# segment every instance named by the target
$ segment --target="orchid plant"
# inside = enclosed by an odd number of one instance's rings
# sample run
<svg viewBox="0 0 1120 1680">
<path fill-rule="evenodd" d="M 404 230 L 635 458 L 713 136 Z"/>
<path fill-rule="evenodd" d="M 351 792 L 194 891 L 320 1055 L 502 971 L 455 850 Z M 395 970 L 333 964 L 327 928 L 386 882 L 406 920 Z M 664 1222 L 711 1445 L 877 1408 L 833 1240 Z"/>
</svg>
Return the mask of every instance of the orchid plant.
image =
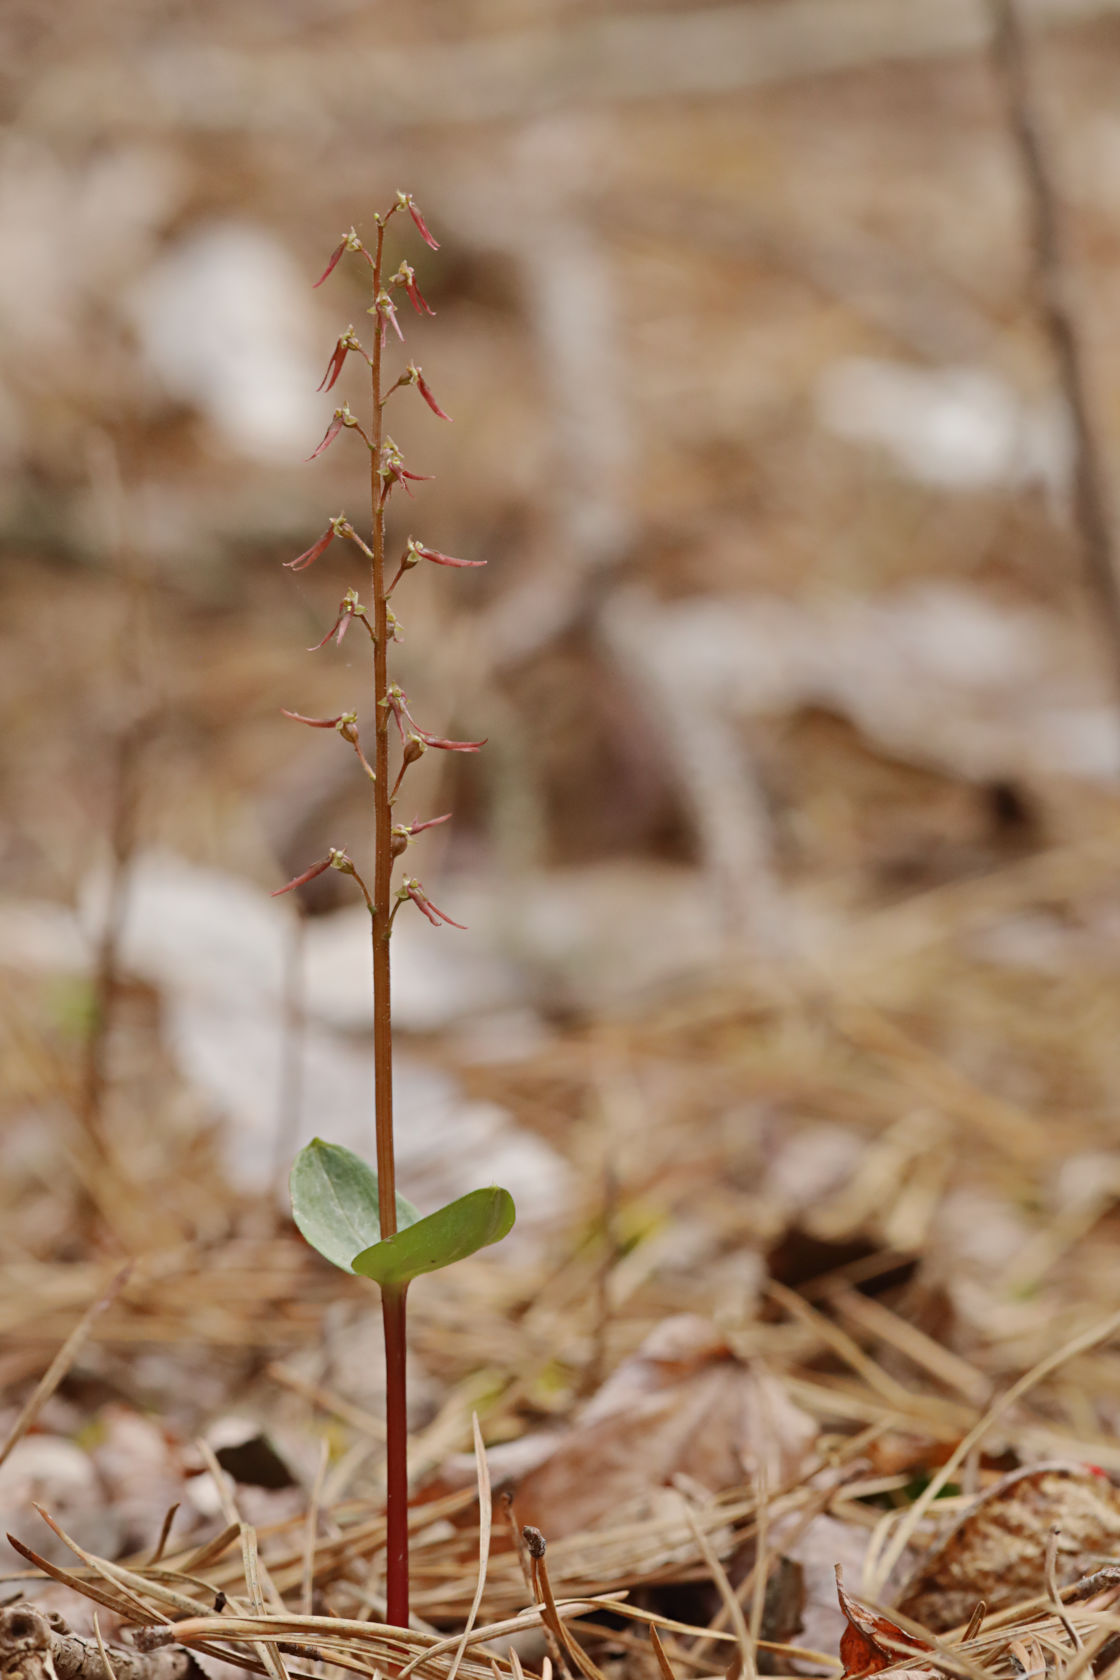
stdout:
<svg viewBox="0 0 1120 1680">
<path fill-rule="evenodd" d="M 286 566 L 299 572 L 318 562 L 337 538 L 357 549 L 368 584 L 368 605 L 352 585 L 342 597 L 335 620 L 312 651 L 339 644 L 357 622 L 369 640 L 373 670 L 373 763 L 363 749 L 355 710 L 320 719 L 289 710 L 284 715 L 303 725 L 336 732 L 354 752 L 371 787 L 373 812 L 373 883 L 368 885 L 345 848 L 335 848 L 276 892 L 291 892 L 332 867 L 353 879 L 371 918 L 376 1171 L 350 1150 L 315 1138 L 296 1158 L 290 1180 L 293 1217 L 305 1240 L 341 1269 L 373 1280 L 380 1288 L 386 1364 L 386 1598 L 388 1623 L 406 1627 L 409 1611 L 406 1349 L 406 1295 L 414 1278 L 446 1267 L 505 1237 L 514 1223 L 515 1207 L 508 1191 L 492 1186 L 476 1190 L 424 1216 L 397 1192 L 394 1152 L 390 940 L 396 915 L 410 903 L 434 925 L 463 926 L 433 903 L 418 878 L 404 871 L 394 886 L 395 865 L 422 832 L 448 820 L 450 813 L 407 823 L 396 821 L 395 809 L 407 771 L 430 749 L 474 754 L 485 741 L 449 739 L 419 726 L 402 688 L 390 678 L 389 649 L 401 630 L 390 600 L 408 572 L 422 563 L 461 569 L 485 563 L 457 558 L 408 536 L 390 580 L 386 556 L 386 517 L 393 494 L 429 476 L 411 471 L 384 426 L 386 405 L 399 392 L 415 389 L 436 417 L 448 421 L 419 367 L 411 359 L 395 379 L 386 379 L 382 366 L 390 334 L 404 342 L 396 305 L 403 295 L 421 317 L 435 314 L 421 294 L 413 267 L 405 260 L 387 277 L 384 250 L 388 223 L 405 210 L 428 248 L 439 249 L 411 195 L 400 191 L 387 213 L 375 215 L 369 244 L 352 228 L 338 244 L 316 286 L 325 282 L 346 254 L 368 266 L 373 324 L 369 350 L 351 325 L 339 336 L 319 389 L 331 391 L 352 354 L 368 365 L 371 383 L 366 424 L 345 403 L 336 408 L 312 461 L 346 431 L 353 432 L 367 449 L 370 472 L 370 541 L 340 512 L 311 546 Z M 391 767 L 391 730 L 398 738 L 395 767 Z"/>
</svg>

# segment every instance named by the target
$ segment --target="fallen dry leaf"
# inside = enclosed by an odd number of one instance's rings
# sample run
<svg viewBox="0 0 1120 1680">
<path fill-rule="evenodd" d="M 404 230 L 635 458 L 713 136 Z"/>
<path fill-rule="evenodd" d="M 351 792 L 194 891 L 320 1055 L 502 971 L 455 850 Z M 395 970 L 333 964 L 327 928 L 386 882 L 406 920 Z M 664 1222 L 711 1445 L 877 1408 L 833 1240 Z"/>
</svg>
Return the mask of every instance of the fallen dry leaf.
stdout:
<svg viewBox="0 0 1120 1680">
<path fill-rule="evenodd" d="M 516 1496 L 517 1520 L 538 1526 L 553 1539 L 591 1527 L 627 1503 L 682 1476 L 714 1493 L 761 1475 L 772 1492 L 801 1471 L 817 1436 L 817 1425 L 790 1400 L 779 1380 L 759 1365 L 740 1362 L 712 1324 L 694 1315 L 677 1315 L 661 1324 L 603 1386 L 543 1463 L 524 1477 Z"/>
<path fill-rule="evenodd" d="M 965 1622 L 980 1598 L 994 1611 L 1045 1591 L 1045 1560 L 1050 1528 L 1058 1527 L 1056 1567 L 1059 1586 L 1067 1586 L 1091 1570 L 1101 1554 L 1110 1554 L 1120 1542 L 1120 1493 L 1102 1473 L 1087 1466 L 1049 1463 L 1013 1472 L 982 1495 L 924 1560 L 899 1599 L 899 1610 L 937 1633 Z"/>
<path fill-rule="evenodd" d="M 850 1597 L 844 1589 L 837 1570 L 836 1591 L 847 1623 L 840 1644 L 840 1654 L 844 1667 L 843 1680 L 852 1676 L 873 1674 L 898 1663 L 907 1651 L 928 1652 L 934 1649 L 932 1645 L 908 1633 L 884 1615 Z M 910 1675 L 933 1675 L 937 1670 L 927 1666 L 908 1667 L 905 1672 Z"/>
</svg>

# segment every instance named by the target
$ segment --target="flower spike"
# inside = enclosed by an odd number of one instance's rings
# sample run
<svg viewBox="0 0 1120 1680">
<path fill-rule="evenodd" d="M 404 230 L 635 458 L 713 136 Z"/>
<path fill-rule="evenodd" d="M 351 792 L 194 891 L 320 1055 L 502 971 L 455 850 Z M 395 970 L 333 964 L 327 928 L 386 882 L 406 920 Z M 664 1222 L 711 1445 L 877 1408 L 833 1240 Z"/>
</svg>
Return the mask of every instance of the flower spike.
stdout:
<svg viewBox="0 0 1120 1680">
<path fill-rule="evenodd" d="M 439 242 L 435 240 L 427 226 L 422 215 L 411 194 L 397 192 L 398 203 L 407 208 L 414 223 L 425 242 L 433 251 L 439 249 Z"/>
</svg>

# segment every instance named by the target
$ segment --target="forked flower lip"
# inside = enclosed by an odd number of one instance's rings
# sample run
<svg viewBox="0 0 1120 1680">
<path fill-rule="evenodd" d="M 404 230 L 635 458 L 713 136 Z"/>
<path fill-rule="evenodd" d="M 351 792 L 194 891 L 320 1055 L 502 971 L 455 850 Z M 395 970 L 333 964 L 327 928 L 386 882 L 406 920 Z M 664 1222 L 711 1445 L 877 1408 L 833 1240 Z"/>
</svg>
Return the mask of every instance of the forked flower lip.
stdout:
<svg viewBox="0 0 1120 1680">
<path fill-rule="evenodd" d="M 348 233 L 344 235 L 332 254 L 325 269 L 317 281 L 313 283 L 312 289 L 319 287 L 331 274 L 344 253 L 348 251 L 366 251 L 354 228 L 352 226 Z"/>
<path fill-rule="evenodd" d="M 451 422 L 453 418 L 444 411 L 435 398 L 420 369 L 414 363 L 409 363 L 408 371 L 411 381 L 415 384 L 426 404 L 438 418 Z"/>
<path fill-rule="evenodd" d="M 409 537 L 405 557 L 412 556 L 429 561 L 438 565 L 455 568 L 472 568 L 487 565 L 486 560 L 471 560 L 452 556 L 424 545 Z"/>
<path fill-rule="evenodd" d="M 424 746 L 448 751 L 475 752 L 485 745 L 487 738 L 474 741 L 460 741 L 438 736 L 421 728 L 409 712 L 405 692 L 396 684 L 391 684 L 386 701 L 393 714 L 402 742 L 406 747 L 410 735 Z M 405 719 L 410 729 L 405 731 Z"/>
<path fill-rule="evenodd" d="M 356 721 L 356 712 L 346 712 L 327 718 L 313 718 L 281 707 L 282 714 L 290 719 L 315 728 L 333 729 Z"/>
<path fill-rule="evenodd" d="M 456 921 L 432 902 L 417 879 L 413 877 L 406 877 L 398 890 L 398 897 L 404 896 L 411 900 L 434 926 L 438 927 L 442 924 L 449 925 L 466 932 L 466 926 Z"/>
<path fill-rule="evenodd" d="M 418 206 L 410 193 L 397 192 L 398 202 L 403 204 L 408 210 L 411 217 L 426 244 L 434 251 L 439 249 L 439 242 L 435 240 L 427 226 Z"/>
<path fill-rule="evenodd" d="M 326 856 L 281 887 L 273 890 L 270 896 L 281 896 L 309 882 L 333 867 L 345 873 L 352 872 L 353 866 L 345 849 L 332 847 Z"/>
<path fill-rule="evenodd" d="M 337 533 L 333 522 L 321 537 L 305 551 L 294 559 L 283 563 L 286 568 L 295 571 L 300 571 L 308 568 L 320 557 L 333 540 Z"/>
</svg>

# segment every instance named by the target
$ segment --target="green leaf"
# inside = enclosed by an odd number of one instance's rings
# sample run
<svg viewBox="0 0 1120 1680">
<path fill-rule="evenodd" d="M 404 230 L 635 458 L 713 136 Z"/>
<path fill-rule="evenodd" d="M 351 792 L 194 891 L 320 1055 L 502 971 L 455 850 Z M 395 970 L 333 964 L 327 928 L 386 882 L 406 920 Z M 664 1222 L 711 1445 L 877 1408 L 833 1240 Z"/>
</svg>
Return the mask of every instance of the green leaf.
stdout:
<svg viewBox="0 0 1120 1680">
<path fill-rule="evenodd" d="M 353 1270 L 385 1287 L 403 1287 L 420 1275 L 443 1269 L 485 1247 L 500 1241 L 514 1225 L 515 1206 L 507 1190 L 492 1186 L 473 1191 L 359 1253 L 352 1262 Z"/>
<path fill-rule="evenodd" d="M 350 1273 L 354 1256 L 380 1240 L 377 1176 L 363 1159 L 344 1147 L 314 1139 L 300 1152 L 292 1167 L 289 1181 L 292 1210 L 296 1225 L 307 1242 L 332 1263 Z M 398 1194 L 396 1198 L 398 1228 L 412 1226 L 420 1217 L 414 1206 Z"/>
</svg>

